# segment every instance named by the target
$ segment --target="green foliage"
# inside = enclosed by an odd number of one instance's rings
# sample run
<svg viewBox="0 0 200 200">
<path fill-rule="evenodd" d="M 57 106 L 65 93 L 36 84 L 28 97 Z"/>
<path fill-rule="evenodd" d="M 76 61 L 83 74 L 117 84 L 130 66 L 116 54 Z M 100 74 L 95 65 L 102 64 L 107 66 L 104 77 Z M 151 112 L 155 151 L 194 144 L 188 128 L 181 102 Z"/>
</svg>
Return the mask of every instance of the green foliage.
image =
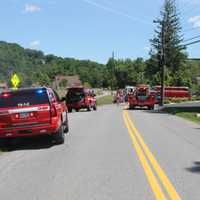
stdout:
<svg viewBox="0 0 200 200">
<path fill-rule="evenodd" d="M 114 61 L 111 59 L 110 58 L 107 64 L 107 71 L 108 75 L 107 77 L 109 85 L 111 85 L 111 82 L 113 82 L 113 88 L 123 88 L 127 85 L 134 85 L 142 83 L 146 83 L 148 82 L 145 76 L 146 65 L 145 61 L 141 58 L 139 58 L 135 60 L 128 59 L 124 60 L 116 60 Z"/>
<path fill-rule="evenodd" d="M 92 88 L 91 87 L 90 83 L 86 82 L 82 85 L 84 85 L 84 87 L 88 88 Z"/>
<path fill-rule="evenodd" d="M 181 28 L 179 20 L 179 16 L 177 13 L 175 0 L 165 0 L 164 6 L 161 12 L 161 18 L 155 21 L 158 25 L 155 31 L 155 37 L 151 41 L 152 49 L 150 53 L 152 58 L 147 62 L 147 76 L 151 79 L 153 83 L 160 83 L 160 78 L 158 73 L 160 73 L 160 64 L 162 55 L 164 55 L 166 69 L 167 71 L 165 79 L 168 85 L 183 86 L 181 85 L 191 86 L 191 80 L 188 67 L 186 63 L 187 56 L 185 52 L 185 48 L 182 44 L 183 41 L 181 33 Z"/>
<path fill-rule="evenodd" d="M 101 97 L 98 99 L 97 100 L 97 105 L 99 106 L 112 104 L 113 102 L 113 96 L 112 95 L 108 95 L 108 96 Z"/>
<path fill-rule="evenodd" d="M 62 80 L 59 84 L 60 87 L 62 88 L 66 88 L 67 86 L 67 80 Z"/>
<path fill-rule="evenodd" d="M 0 82 L 5 81 L 9 83 L 11 75 L 15 72 L 18 74 L 22 82 L 21 87 L 34 86 L 52 86 L 52 83 L 56 75 L 80 75 L 81 80 L 89 87 L 102 88 L 100 87 L 107 88 L 111 87 L 111 82 L 114 89 L 123 88 L 127 85 L 136 85 L 141 83 L 155 85 L 160 84 L 160 77 L 159 68 L 156 64 L 156 56 L 152 56 L 149 60 L 144 60 L 141 58 L 137 58 L 136 60 L 126 59 L 125 60 L 121 59 L 119 60 L 109 59 L 107 65 L 100 64 L 87 60 L 78 60 L 70 58 L 63 58 L 52 55 L 45 55 L 40 51 L 25 49 L 16 44 L 12 44 L 4 42 L 0 42 Z M 181 69 L 172 74 L 171 68 L 166 68 L 166 85 L 172 85 L 176 82 L 183 86 L 191 86 L 192 90 L 197 93 L 200 92 L 200 87 L 197 83 L 195 78 L 200 75 L 200 61 L 188 61 L 183 64 Z M 61 82 L 61 87 L 65 87 L 66 82 Z"/>
<path fill-rule="evenodd" d="M 53 55 L 49 55 L 45 56 L 43 52 L 29 49 L 25 49 L 17 44 L 12 44 L 4 42 L 0 42 L 0 81 L 5 81 L 9 83 L 9 79 L 14 72 L 20 75 L 22 82 L 21 86 L 26 87 L 34 85 L 38 85 L 51 86 L 55 76 L 58 75 L 80 75 L 82 82 L 87 82 L 93 87 L 108 87 L 108 85 L 105 79 L 106 78 L 104 73 L 105 69 L 105 65 L 100 64 L 87 60 L 77 60 L 69 58 L 65 58 L 57 57 Z M 61 83 L 63 87 L 67 84 L 65 83 Z"/>
<path fill-rule="evenodd" d="M 200 124 L 200 117 L 197 117 L 197 113 L 184 112 L 180 112 L 180 113 L 175 114 L 180 117 L 184 118 L 197 123 Z"/>
</svg>

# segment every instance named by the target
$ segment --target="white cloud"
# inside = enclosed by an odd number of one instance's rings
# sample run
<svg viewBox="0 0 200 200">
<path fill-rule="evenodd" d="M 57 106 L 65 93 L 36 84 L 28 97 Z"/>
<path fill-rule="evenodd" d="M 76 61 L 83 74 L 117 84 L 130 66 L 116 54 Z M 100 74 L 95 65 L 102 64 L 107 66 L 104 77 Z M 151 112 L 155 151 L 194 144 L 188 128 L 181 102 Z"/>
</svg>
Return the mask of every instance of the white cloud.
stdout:
<svg viewBox="0 0 200 200">
<path fill-rule="evenodd" d="M 38 40 L 34 40 L 36 41 L 32 41 L 30 44 L 30 48 L 33 49 L 38 49 L 40 45 L 40 41 Z"/>
<path fill-rule="evenodd" d="M 39 12 L 41 9 L 42 8 L 36 5 L 30 4 L 26 4 L 25 7 L 25 12 L 34 13 L 35 12 Z"/>
<path fill-rule="evenodd" d="M 190 18 L 189 18 L 188 22 L 192 24 L 193 24 L 194 27 L 200 27 L 200 15 L 196 16 L 194 16 Z"/>
</svg>

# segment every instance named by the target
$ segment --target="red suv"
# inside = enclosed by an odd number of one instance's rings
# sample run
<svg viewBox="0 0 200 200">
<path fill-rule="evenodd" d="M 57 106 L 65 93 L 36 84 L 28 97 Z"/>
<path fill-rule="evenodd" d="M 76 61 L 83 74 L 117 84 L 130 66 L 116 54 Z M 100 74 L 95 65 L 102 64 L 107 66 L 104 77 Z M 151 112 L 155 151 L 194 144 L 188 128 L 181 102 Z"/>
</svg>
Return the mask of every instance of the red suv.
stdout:
<svg viewBox="0 0 200 200">
<path fill-rule="evenodd" d="M 73 108 L 74 109 L 78 112 L 80 109 L 84 109 L 84 108 L 91 112 L 92 107 L 94 109 L 92 110 L 97 110 L 96 100 L 95 96 L 96 96 L 92 90 L 91 89 L 87 89 L 81 86 L 76 86 L 78 87 L 74 87 L 68 88 L 68 91 L 66 97 L 66 101 L 69 113 L 70 111 L 71 113 Z"/>
<path fill-rule="evenodd" d="M 64 143 L 65 138 L 64 133 L 68 131 L 68 127 L 67 108 L 64 101 L 60 100 L 57 94 L 53 90 L 49 88 L 36 88 L 22 89 L 16 90 L 0 93 L 0 139 L 35 136 L 40 135 L 50 135 L 53 139 L 56 144 L 60 144 Z"/>
</svg>

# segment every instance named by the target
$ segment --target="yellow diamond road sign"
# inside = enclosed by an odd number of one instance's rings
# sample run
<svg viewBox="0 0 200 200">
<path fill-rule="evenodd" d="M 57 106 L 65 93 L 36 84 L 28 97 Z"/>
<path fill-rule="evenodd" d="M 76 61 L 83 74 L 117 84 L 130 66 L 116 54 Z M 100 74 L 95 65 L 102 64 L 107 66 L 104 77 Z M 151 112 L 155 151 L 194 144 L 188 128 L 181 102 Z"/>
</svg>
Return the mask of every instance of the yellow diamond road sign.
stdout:
<svg viewBox="0 0 200 200">
<path fill-rule="evenodd" d="M 14 88 L 18 88 L 19 84 L 20 84 L 20 80 L 17 74 L 14 74 L 11 79 L 11 82 Z"/>
</svg>

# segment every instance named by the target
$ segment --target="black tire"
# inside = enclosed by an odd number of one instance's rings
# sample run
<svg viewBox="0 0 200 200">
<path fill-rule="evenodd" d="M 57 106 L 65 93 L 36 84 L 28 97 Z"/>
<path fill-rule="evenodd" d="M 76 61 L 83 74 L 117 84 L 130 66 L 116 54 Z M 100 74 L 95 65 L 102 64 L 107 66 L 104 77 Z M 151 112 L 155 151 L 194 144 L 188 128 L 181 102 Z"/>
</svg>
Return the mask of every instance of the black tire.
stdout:
<svg viewBox="0 0 200 200">
<path fill-rule="evenodd" d="M 89 105 L 87 108 L 88 113 L 89 112 L 91 111 L 91 107 Z"/>
<path fill-rule="evenodd" d="M 66 119 L 66 120 L 63 125 L 64 125 L 64 132 L 66 135 L 69 131 L 68 119 Z"/>
<path fill-rule="evenodd" d="M 4 149 L 9 147 L 11 143 L 10 144 L 11 139 L 0 139 L 0 149 Z"/>
<path fill-rule="evenodd" d="M 134 110 L 135 108 L 135 106 L 129 106 L 130 111 L 131 110 Z"/>
<path fill-rule="evenodd" d="M 61 125 L 61 127 L 59 129 L 53 136 L 54 143 L 58 145 L 60 144 L 64 144 L 65 140 L 65 137 L 63 125 Z"/>
<path fill-rule="evenodd" d="M 66 135 L 69 131 L 69 127 L 67 126 L 69 125 L 65 126 L 64 132 Z"/>
<path fill-rule="evenodd" d="M 68 112 L 71 113 L 72 111 L 71 107 L 70 109 L 69 107 Z"/>
<path fill-rule="evenodd" d="M 76 109 L 76 112 L 79 112 L 79 109 Z"/>
<path fill-rule="evenodd" d="M 93 110 L 96 111 L 97 110 L 97 106 L 96 103 L 93 107 Z"/>
<path fill-rule="evenodd" d="M 154 105 L 152 106 L 148 106 L 149 111 L 150 110 L 154 110 Z"/>
</svg>

